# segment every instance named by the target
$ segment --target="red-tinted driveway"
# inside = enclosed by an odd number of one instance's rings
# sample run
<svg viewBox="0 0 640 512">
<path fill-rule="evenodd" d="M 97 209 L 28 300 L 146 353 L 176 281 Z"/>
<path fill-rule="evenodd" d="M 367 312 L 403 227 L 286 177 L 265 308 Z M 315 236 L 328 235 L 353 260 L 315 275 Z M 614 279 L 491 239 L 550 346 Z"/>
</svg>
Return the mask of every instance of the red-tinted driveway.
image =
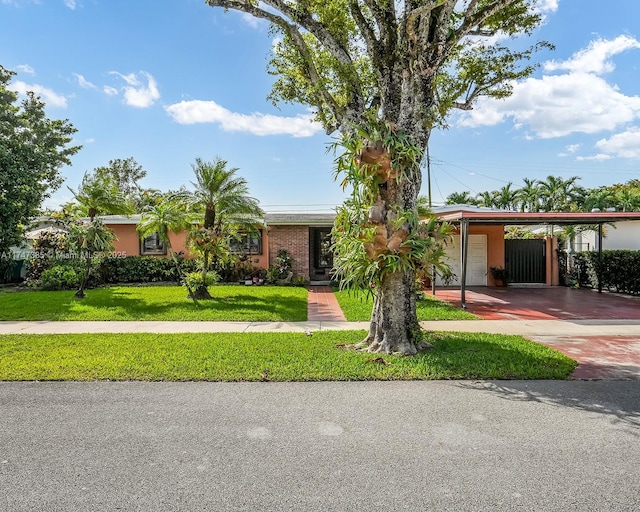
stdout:
<svg viewBox="0 0 640 512">
<path fill-rule="evenodd" d="M 539 336 L 530 336 L 533 340 L 551 347 L 578 361 L 579 365 L 571 376 L 575 379 L 627 379 L 640 380 L 640 339 L 636 336 L 621 335 L 583 336 L 578 321 L 587 320 L 595 322 L 613 320 L 621 321 L 628 320 L 640 320 L 640 298 L 606 293 L 601 294 L 585 289 L 571 289 L 566 287 L 520 288 L 509 287 L 505 288 L 474 288 L 466 291 L 467 310 L 485 319 L 522 321 L 543 320 L 576 320 L 574 336 L 561 336 L 541 332 Z M 460 289 L 437 289 L 435 296 L 460 307 Z"/>
<path fill-rule="evenodd" d="M 627 297 L 606 293 L 601 294 L 587 289 L 573 289 L 566 287 L 522 288 L 511 287 L 503 288 L 474 288 L 466 289 L 466 302 L 468 311 L 485 319 L 500 320 L 548 320 L 555 319 L 568 320 L 601 319 L 609 320 L 616 319 L 640 319 L 640 297 Z M 435 296 L 460 307 L 460 289 L 438 289 Z"/>
</svg>

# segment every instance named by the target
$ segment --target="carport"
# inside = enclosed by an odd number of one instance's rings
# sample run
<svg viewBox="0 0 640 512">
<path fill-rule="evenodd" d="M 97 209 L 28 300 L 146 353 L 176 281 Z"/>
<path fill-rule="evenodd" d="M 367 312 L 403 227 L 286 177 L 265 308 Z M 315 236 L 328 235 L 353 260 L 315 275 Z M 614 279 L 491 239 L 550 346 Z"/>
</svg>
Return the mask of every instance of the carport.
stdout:
<svg viewBox="0 0 640 512">
<path fill-rule="evenodd" d="M 547 225 L 551 226 L 576 225 L 596 225 L 598 234 L 598 253 L 601 258 L 603 231 L 603 225 L 632 220 L 640 220 L 640 212 L 535 212 L 487 211 L 477 211 L 461 209 L 440 214 L 437 214 L 438 219 L 459 225 L 461 242 L 461 268 L 460 293 L 461 307 L 466 309 L 466 283 L 469 237 L 469 225 Z M 601 279 L 598 279 L 598 292 L 602 293 Z"/>
</svg>

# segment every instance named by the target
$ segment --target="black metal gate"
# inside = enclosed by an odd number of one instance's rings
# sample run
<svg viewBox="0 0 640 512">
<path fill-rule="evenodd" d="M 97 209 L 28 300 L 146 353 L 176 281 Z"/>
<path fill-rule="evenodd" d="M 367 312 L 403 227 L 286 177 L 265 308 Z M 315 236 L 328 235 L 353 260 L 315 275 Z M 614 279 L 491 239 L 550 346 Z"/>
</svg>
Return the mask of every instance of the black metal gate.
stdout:
<svg viewBox="0 0 640 512">
<path fill-rule="evenodd" d="M 508 280 L 512 283 L 546 283 L 546 253 L 545 255 L 546 244 L 544 239 L 509 239 L 505 241 L 505 267 L 508 273 Z"/>
</svg>

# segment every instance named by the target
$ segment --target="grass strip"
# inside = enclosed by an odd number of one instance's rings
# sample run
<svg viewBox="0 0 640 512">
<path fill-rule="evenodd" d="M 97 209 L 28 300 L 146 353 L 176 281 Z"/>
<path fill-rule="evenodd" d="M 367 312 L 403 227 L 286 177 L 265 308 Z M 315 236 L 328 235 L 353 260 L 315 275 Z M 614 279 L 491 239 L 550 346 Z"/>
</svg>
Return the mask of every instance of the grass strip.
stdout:
<svg viewBox="0 0 640 512">
<path fill-rule="evenodd" d="M 480 320 L 477 316 L 465 311 L 437 298 L 430 295 L 425 295 L 423 300 L 417 300 L 417 313 L 419 321 L 442 320 Z M 347 290 L 334 290 L 334 293 L 345 316 L 348 321 L 370 321 L 373 304 L 373 299 L 372 295 L 357 291 Z"/>
<path fill-rule="evenodd" d="M 270 333 L 122 334 L 35 335 L 25 334 L 0 336 L 0 381 L 91 381 L 95 380 L 188 381 L 331 381 L 366 380 L 505 379 L 565 379 L 576 366 L 576 362 L 552 349 L 517 336 L 476 333 L 430 333 L 430 340 L 436 346 L 432 350 L 414 357 L 405 357 L 364 353 L 338 348 L 338 344 L 359 342 L 365 336 L 365 331 L 321 331 L 309 336 L 302 333 Z"/>
<path fill-rule="evenodd" d="M 154 321 L 305 321 L 307 317 L 307 289 L 298 287 L 244 286 L 227 285 L 210 287 L 213 299 L 195 302 L 187 297 L 187 291 L 181 286 L 116 286 L 89 290 L 85 299 L 75 299 L 73 291 L 0 291 L 0 320 L 49 321 L 123 321 L 129 320 Z"/>
</svg>

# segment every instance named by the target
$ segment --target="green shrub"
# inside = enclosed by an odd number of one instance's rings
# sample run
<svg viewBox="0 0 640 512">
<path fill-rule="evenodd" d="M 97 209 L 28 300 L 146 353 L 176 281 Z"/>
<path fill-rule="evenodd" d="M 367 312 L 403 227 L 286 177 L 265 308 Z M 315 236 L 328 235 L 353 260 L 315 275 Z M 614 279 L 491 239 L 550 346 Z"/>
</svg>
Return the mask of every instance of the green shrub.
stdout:
<svg viewBox="0 0 640 512">
<path fill-rule="evenodd" d="M 294 276 L 292 280 L 292 284 L 293 286 L 302 287 L 306 286 L 307 282 L 306 278 L 303 276 Z"/>
<path fill-rule="evenodd" d="M 640 251 L 630 250 L 603 250 L 601 262 L 597 251 L 577 253 L 574 258 L 574 269 L 572 274 L 578 282 L 581 287 L 598 288 L 598 276 L 600 276 L 602 288 L 610 291 L 635 295 L 640 295 Z"/>
<path fill-rule="evenodd" d="M 79 281 L 79 277 L 75 270 L 70 266 L 57 265 L 49 269 L 43 271 L 40 276 L 38 287 L 43 290 L 50 291 L 77 288 Z"/>
<path fill-rule="evenodd" d="M 198 289 L 202 284 L 202 272 L 190 272 L 184 275 L 183 284 L 187 289 L 194 290 Z M 204 285 L 207 287 L 211 286 L 220 281 L 220 276 L 214 271 L 208 271 L 206 275 L 206 279 Z"/>
<path fill-rule="evenodd" d="M 129 256 L 125 257 L 110 257 L 103 260 L 98 268 L 97 272 L 100 282 L 108 284 L 117 284 L 159 282 L 180 282 L 181 278 L 175 263 L 172 259 L 150 256 Z M 192 260 L 179 258 L 180 272 L 184 274 L 195 270 L 196 261 Z"/>
</svg>

